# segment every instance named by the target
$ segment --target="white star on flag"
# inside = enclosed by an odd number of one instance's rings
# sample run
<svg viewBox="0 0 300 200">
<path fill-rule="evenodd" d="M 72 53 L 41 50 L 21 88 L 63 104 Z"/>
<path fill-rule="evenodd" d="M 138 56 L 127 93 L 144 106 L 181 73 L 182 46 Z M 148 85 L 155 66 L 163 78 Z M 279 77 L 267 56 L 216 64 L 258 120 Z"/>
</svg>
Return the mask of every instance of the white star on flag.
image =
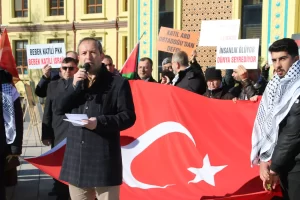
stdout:
<svg viewBox="0 0 300 200">
<path fill-rule="evenodd" d="M 188 182 L 189 183 L 197 183 L 203 180 L 207 183 L 213 186 L 215 186 L 215 184 L 214 175 L 224 169 L 228 165 L 218 166 L 211 166 L 209 159 L 208 154 L 204 157 L 203 162 L 203 167 L 201 168 L 191 168 L 193 167 L 188 168 L 188 170 L 196 175 L 194 179 Z"/>
</svg>

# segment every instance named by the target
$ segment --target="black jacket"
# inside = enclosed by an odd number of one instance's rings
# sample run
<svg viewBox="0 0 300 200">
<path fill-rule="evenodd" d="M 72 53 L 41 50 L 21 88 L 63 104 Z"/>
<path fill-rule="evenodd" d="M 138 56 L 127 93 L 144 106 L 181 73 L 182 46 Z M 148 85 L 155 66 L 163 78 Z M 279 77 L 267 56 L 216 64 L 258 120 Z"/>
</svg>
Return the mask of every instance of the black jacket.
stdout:
<svg viewBox="0 0 300 200">
<path fill-rule="evenodd" d="M 275 172 L 280 174 L 284 174 L 290 172 L 300 171 L 300 113 L 300 97 L 298 97 L 298 100 L 294 103 L 285 119 L 280 123 L 278 140 L 273 153 L 271 160 L 271 164 L 270 169 Z"/>
<path fill-rule="evenodd" d="M 55 101 L 58 94 L 62 92 L 67 88 L 68 84 L 73 84 L 68 81 L 69 80 L 60 79 L 59 80 L 53 81 L 48 85 L 46 102 L 45 105 L 43 117 L 42 128 L 42 140 L 50 140 L 54 141 L 54 146 L 61 142 L 62 140 L 66 138 L 66 135 L 69 123 L 63 120 L 63 119 L 67 119 L 65 115 L 56 115 L 54 111 L 55 111 L 56 107 L 56 101 Z"/>
<path fill-rule="evenodd" d="M 146 81 L 149 82 L 153 82 L 157 83 L 157 82 L 152 76 Z M 138 75 L 136 79 L 137 80 L 142 80 Z"/>
<path fill-rule="evenodd" d="M 210 98 L 219 99 L 227 100 L 231 100 L 235 97 L 230 93 L 229 93 L 228 89 L 224 87 L 216 89 L 215 90 L 211 90 L 207 89 L 205 93 L 203 95 Z"/>
<path fill-rule="evenodd" d="M 265 64 L 262 68 L 262 71 L 261 69 L 262 72 L 261 71 L 262 76 L 262 78 L 263 76 L 265 80 L 269 80 L 269 73 L 270 67 L 266 68 L 266 65 Z"/>
<path fill-rule="evenodd" d="M 232 75 L 233 74 L 233 70 L 231 69 L 226 69 L 225 71 L 225 75 L 222 79 L 222 85 L 227 87 L 228 88 L 233 88 L 235 84 L 235 81 Z"/>
<path fill-rule="evenodd" d="M 179 74 L 179 77 L 175 84 L 175 86 L 179 87 L 198 94 L 204 94 L 206 90 L 206 84 L 204 76 L 202 70 L 198 70 L 193 67 L 190 67 L 185 70 L 179 71 L 178 76 Z"/>
<path fill-rule="evenodd" d="M 70 122 L 67 134 L 67 143 L 61 171 L 60 179 L 68 182 L 73 185 L 84 188 L 120 185 L 122 182 L 122 165 L 120 141 L 120 131 L 124 130 L 132 126 L 136 119 L 131 89 L 128 81 L 120 76 L 116 76 L 108 72 L 105 66 L 102 67 L 93 84 L 90 88 L 83 90 L 74 88 L 71 83 L 64 92 L 57 96 L 56 103 L 57 108 L 54 113 L 57 115 L 62 115 L 66 113 L 81 114 L 87 114 L 88 118 L 96 117 L 97 121 L 97 126 L 95 130 L 89 130 L 88 128 L 73 126 Z"/>
<path fill-rule="evenodd" d="M 47 78 L 44 76 L 43 75 L 39 82 L 35 90 L 35 94 L 39 97 L 43 98 L 47 96 L 47 89 L 48 85 L 50 82 L 51 81 L 58 80 L 60 78 L 59 73 L 60 72 L 55 71 L 51 71 L 50 76 L 50 78 Z"/>
<path fill-rule="evenodd" d="M 232 88 L 228 91 L 236 97 L 241 100 L 248 100 L 252 97 L 256 95 L 262 95 L 267 85 L 267 81 L 262 77 L 255 83 L 248 79 L 244 81 L 238 82 L 236 83 L 235 87 Z"/>
<path fill-rule="evenodd" d="M 153 82 L 157 83 L 157 81 L 151 76 L 148 80 L 148 82 Z"/>
</svg>

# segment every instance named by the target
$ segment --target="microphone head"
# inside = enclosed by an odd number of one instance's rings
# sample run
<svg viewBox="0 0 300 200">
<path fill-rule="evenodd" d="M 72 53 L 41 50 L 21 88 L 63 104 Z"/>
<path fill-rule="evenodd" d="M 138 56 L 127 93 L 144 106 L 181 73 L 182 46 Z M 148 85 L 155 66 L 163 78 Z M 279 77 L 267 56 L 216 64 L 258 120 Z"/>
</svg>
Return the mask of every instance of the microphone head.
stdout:
<svg viewBox="0 0 300 200">
<path fill-rule="evenodd" d="M 89 63 L 85 63 L 82 67 L 87 71 L 85 72 L 88 72 L 90 68 L 91 67 Z"/>
</svg>

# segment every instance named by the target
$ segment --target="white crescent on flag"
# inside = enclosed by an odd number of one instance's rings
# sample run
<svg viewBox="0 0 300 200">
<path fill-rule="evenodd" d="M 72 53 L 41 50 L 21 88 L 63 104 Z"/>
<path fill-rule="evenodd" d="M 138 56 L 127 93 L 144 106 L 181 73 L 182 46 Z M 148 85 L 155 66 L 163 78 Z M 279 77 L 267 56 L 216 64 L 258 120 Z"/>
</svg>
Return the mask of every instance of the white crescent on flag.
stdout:
<svg viewBox="0 0 300 200">
<path fill-rule="evenodd" d="M 175 122 L 163 122 L 150 129 L 135 140 L 129 144 L 121 147 L 122 152 L 123 172 L 123 180 L 127 185 L 131 187 L 144 189 L 157 188 L 165 188 L 169 186 L 175 184 L 170 184 L 163 186 L 152 185 L 138 181 L 133 175 L 131 169 L 131 164 L 135 157 L 136 157 L 148 147 L 158 139 L 170 133 L 178 132 L 184 134 L 196 145 L 195 141 L 191 134 L 184 126 L 179 123 Z"/>
</svg>

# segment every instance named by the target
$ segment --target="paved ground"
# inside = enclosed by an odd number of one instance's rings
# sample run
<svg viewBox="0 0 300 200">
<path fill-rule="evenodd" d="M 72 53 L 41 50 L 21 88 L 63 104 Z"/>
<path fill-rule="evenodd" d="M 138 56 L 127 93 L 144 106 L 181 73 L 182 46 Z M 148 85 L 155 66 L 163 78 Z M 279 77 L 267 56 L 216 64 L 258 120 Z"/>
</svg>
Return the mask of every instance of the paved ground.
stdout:
<svg viewBox="0 0 300 200">
<path fill-rule="evenodd" d="M 48 192 L 52 189 L 53 179 L 39 170 L 35 167 L 28 163 L 23 160 L 20 167 L 18 169 L 18 185 L 14 187 L 7 188 L 8 196 L 7 200 L 54 200 L 56 197 L 48 197 Z M 36 131 L 34 133 L 31 129 L 29 133 L 26 133 L 29 123 L 25 122 L 24 134 L 23 147 L 23 153 L 21 157 L 23 158 L 36 157 L 49 150 L 51 148 L 42 145 Z"/>
</svg>

